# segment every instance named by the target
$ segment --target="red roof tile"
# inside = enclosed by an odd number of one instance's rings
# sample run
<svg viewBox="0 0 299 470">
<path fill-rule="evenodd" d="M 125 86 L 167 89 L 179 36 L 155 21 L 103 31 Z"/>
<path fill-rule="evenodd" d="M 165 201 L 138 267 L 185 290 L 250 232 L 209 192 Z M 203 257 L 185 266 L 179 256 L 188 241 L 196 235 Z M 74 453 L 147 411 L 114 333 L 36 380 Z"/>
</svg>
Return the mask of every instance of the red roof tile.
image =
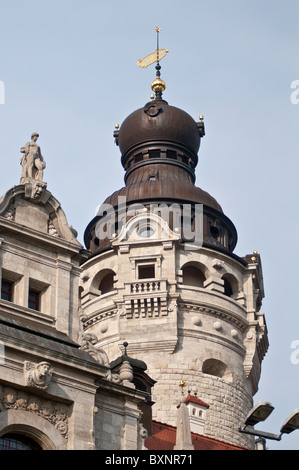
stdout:
<svg viewBox="0 0 299 470">
<path fill-rule="evenodd" d="M 148 450 L 173 450 L 176 443 L 176 427 L 162 423 L 157 422 L 153 420 L 153 431 L 152 435 L 147 438 L 145 442 L 145 445 Z M 191 433 L 192 441 L 195 450 L 247 450 L 245 448 L 231 444 L 223 442 L 213 438 L 206 436 L 200 435 L 195 433 Z"/>
<path fill-rule="evenodd" d="M 203 401 L 199 398 L 194 396 L 188 395 L 186 399 L 186 403 L 190 403 L 189 402 L 203 406 L 207 408 L 209 408 L 210 405 L 209 405 Z"/>
</svg>

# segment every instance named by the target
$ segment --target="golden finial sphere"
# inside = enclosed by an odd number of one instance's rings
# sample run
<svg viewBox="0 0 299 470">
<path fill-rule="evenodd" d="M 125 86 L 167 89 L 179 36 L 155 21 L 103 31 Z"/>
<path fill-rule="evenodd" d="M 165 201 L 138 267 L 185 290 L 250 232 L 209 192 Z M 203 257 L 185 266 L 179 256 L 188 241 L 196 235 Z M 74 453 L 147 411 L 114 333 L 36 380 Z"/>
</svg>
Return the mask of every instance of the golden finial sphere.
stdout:
<svg viewBox="0 0 299 470">
<path fill-rule="evenodd" d="M 166 85 L 164 81 L 159 78 L 157 78 L 152 82 L 151 87 L 151 89 L 155 92 L 162 92 L 166 89 Z"/>
</svg>

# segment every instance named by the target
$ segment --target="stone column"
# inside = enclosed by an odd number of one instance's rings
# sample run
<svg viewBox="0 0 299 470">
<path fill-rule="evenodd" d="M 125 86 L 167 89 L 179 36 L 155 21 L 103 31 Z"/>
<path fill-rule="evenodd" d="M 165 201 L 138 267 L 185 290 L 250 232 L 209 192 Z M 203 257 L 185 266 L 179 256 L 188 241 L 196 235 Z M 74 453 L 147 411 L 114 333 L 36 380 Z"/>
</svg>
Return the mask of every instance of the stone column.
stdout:
<svg viewBox="0 0 299 470">
<path fill-rule="evenodd" d="M 122 445 L 122 450 L 138 450 L 139 444 L 139 438 L 138 434 L 139 430 L 140 412 L 137 405 L 132 400 L 126 399 L 124 410 L 124 419 Z"/>
<path fill-rule="evenodd" d="M 56 309 L 55 307 L 56 324 L 57 330 L 65 333 L 69 336 L 70 324 L 70 281 L 72 268 L 72 264 L 70 263 L 69 256 L 58 254 L 56 262 Z"/>
<path fill-rule="evenodd" d="M 179 406 L 178 411 L 177 423 L 176 438 L 176 445 L 174 446 L 174 450 L 194 450 L 194 447 L 192 443 L 191 435 L 190 422 L 188 410 L 184 400 Z"/>
</svg>

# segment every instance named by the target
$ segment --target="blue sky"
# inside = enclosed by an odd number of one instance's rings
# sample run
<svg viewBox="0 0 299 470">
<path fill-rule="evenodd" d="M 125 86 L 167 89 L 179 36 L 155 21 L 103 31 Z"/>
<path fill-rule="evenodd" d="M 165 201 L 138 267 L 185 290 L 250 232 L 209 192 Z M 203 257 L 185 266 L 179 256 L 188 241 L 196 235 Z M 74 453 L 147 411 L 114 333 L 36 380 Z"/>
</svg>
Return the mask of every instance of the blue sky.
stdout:
<svg viewBox="0 0 299 470">
<path fill-rule="evenodd" d="M 111 193 L 123 186 L 124 173 L 120 163 L 120 155 L 113 138 L 114 125 L 123 121 L 128 114 L 149 101 L 150 85 L 155 73 L 154 66 L 144 69 L 136 67 L 137 60 L 154 51 L 156 46 L 155 26 L 161 27 L 160 47 L 171 50 L 162 62 L 162 77 L 168 86 L 163 96 L 169 103 L 186 110 L 196 121 L 201 113 L 205 116 L 206 135 L 200 149 L 196 184 L 214 196 L 237 228 L 239 239 L 235 252 L 241 256 L 258 249 L 262 258 L 266 296 L 262 308 L 265 313 L 269 332 L 270 348 L 264 361 L 259 390 L 254 400 L 268 400 L 276 407 L 271 416 L 260 428 L 277 433 L 284 419 L 299 405 L 299 365 L 291 363 L 291 343 L 299 338 L 298 297 L 298 189 L 299 105 L 291 103 L 291 82 L 299 79 L 299 4 L 297 0 L 227 0 L 184 0 L 162 0 L 158 3 L 131 0 L 0 0 L 0 80 L 5 86 L 5 104 L 0 104 L 0 194 L 20 182 L 20 149 L 34 130 L 40 133 L 39 143 L 47 165 L 45 176 L 49 189 L 61 203 L 70 224 L 77 229 L 82 244 L 85 227 L 94 216 L 99 204 Z M 278 442 L 268 441 L 268 447 L 275 449 L 299 449 L 299 430 Z"/>
</svg>

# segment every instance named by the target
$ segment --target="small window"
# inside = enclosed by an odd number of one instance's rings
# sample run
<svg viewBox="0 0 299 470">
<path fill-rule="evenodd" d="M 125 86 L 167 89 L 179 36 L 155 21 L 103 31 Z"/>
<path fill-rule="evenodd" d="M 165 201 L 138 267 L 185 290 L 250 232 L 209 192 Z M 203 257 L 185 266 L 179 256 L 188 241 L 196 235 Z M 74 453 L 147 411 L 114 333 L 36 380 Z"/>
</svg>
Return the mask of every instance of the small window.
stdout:
<svg viewBox="0 0 299 470">
<path fill-rule="evenodd" d="M 139 265 L 138 268 L 138 278 L 141 279 L 148 279 L 155 278 L 155 266 L 153 265 Z"/>
<path fill-rule="evenodd" d="M 146 227 L 142 227 L 138 232 L 138 234 L 140 237 L 147 238 L 153 236 L 155 233 L 155 229 L 149 226 L 144 226 Z"/>
<path fill-rule="evenodd" d="M 12 302 L 13 300 L 13 282 L 3 279 L 2 281 L 1 288 L 1 299 Z"/>
<path fill-rule="evenodd" d="M 43 282 L 35 279 L 29 278 L 28 301 L 28 308 L 45 313 L 49 313 L 50 305 L 49 299 L 50 289 L 50 285 Z"/>
<path fill-rule="evenodd" d="M 93 240 L 94 245 L 98 247 L 99 245 L 99 240 L 96 236 Z"/>
<path fill-rule="evenodd" d="M 171 150 L 167 150 L 167 158 L 174 159 L 176 160 L 177 159 L 177 155 L 176 151 Z"/>
<path fill-rule="evenodd" d="M 135 163 L 141 162 L 143 159 L 143 155 L 141 154 L 139 154 L 135 156 Z"/>
<path fill-rule="evenodd" d="M 219 227 L 214 226 L 210 226 L 210 232 L 212 237 L 216 240 L 217 240 L 220 234 L 220 232 L 218 228 Z"/>
<path fill-rule="evenodd" d="M 28 303 L 28 308 L 39 311 L 40 309 L 40 292 L 30 289 L 29 288 Z"/>
<path fill-rule="evenodd" d="M 154 149 L 156 150 L 149 150 L 149 158 L 159 158 L 160 156 L 160 150 L 158 149 Z"/>
</svg>

